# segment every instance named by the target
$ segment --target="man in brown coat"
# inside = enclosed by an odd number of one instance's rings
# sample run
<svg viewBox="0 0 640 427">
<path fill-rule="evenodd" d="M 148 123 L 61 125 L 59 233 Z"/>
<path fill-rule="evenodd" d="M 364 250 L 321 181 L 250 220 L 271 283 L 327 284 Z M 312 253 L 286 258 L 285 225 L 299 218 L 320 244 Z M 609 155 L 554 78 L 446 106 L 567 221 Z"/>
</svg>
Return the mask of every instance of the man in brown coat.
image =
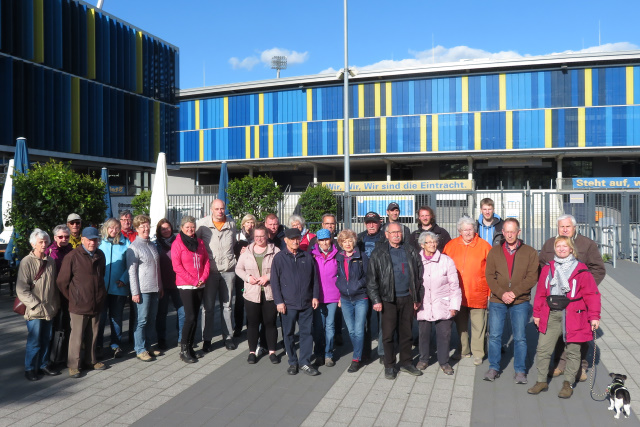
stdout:
<svg viewBox="0 0 640 427">
<path fill-rule="evenodd" d="M 98 248 L 99 236 L 97 228 L 87 227 L 82 232 L 81 245 L 68 254 L 64 259 L 57 277 L 56 283 L 60 291 L 69 301 L 69 309 L 71 320 L 71 329 L 68 354 L 69 377 L 76 378 L 80 377 L 80 353 L 83 342 L 85 348 L 83 368 L 91 370 L 104 370 L 105 366 L 97 361 L 95 353 L 95 347 L 99 325 L 99 319 L 106 297 L 106 291 L 104 279 L 105 271 L 105 257 L 103 252 Z"/>
<path fill-rule="evenodd" d="M 538 276 L 538 257 L 535 249 L 525 244 L 519 239 L 520 229 L 518 220 L 514 218 L 508 218 L 503 222 L 502 231 L 504 238 L 504 243 L 493 247 L 487 256 L 485 274 L 491 293 L 489 304 L 489 332 L 488 351 L 489 369 L 485 375 L 484 380 L 493 381 L 500 376 L 500 367 L 503 331 L 507 313 L 510 317 L 513 332 L 514 350 L 514 366 L 515 374 L 514 379 L 517 384 L 526 384 L 527 380 L 525 363 L 527 348 L 525 329 L 531 315 L 531 290 L 537 282 Z"/>
</svg>

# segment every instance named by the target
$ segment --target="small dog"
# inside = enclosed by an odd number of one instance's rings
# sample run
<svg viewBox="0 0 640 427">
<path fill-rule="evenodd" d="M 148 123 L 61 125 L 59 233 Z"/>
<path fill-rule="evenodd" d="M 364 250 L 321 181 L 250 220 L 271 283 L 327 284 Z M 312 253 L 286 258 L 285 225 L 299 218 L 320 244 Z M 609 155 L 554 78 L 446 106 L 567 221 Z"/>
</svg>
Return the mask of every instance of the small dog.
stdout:
<svg viewBox="0 0 640 427">
<path fill-rule="evenodd" d="M 624 385 L 625 380 L 627 379 L 626 375 L 611 373 L 610 376 L 613 380 L 611 384 L 607 388 L 609 395 L 610 405 L 607 410 L 615 410 L 615 414 L 614 418 L 619 419 L 622 411 L 624 408 L 625 418 L 629 418 L 630 414 L 630 394 L 628 390 Z"/>
</svg>

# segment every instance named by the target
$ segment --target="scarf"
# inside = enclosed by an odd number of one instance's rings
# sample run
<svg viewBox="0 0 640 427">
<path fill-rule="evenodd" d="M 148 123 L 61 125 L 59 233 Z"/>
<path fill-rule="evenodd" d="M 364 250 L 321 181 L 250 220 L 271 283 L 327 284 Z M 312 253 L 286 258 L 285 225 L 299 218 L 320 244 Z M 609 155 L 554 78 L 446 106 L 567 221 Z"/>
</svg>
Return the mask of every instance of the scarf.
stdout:
<svg viewBox="0 0 640 427">
<path fill-rule="evenodd" d="M 171 246 L 174 241 L 176 237 L 177 236 L 172 234 L 169 238 L 164 238 L 160 236 L 158 236 L 156 241 L 157 241 L 164 251 L 167 252 L 171 250 Z"/>
<path fill-rule="evenodd" d="M 568 280 L 574 270 L 577 266 L 578 262 L 572 253 L 570 255 L 563 259 L 554 256 L 555 266 L 555 270 L 554 275 L 551 281 L 551 294 L 556 295 L 564 295 L 570 291 L 570 286 Z"/>
<path fill-rule="evenodd" d="M 190 237 L 185 234 L 181 231 L 180 230 L 180 235 L 183 243 L 188 250 L 195 253 L 197 251 L 198 245 L 198 241 L 196 236 Z"/>
</svg>

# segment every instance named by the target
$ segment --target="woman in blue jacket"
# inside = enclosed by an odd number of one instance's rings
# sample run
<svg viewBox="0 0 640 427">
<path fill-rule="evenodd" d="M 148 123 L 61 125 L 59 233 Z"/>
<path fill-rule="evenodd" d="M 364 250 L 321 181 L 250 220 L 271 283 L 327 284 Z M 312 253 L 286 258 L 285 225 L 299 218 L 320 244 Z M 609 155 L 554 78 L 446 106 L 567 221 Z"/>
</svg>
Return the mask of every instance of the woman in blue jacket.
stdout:
<svg viewBox="0 0 640 427">
<path fill-rule="evenodd" d="M 342 307 L 343 316 L 347 326 L 353 347 L 353 357 L 348 372 L 352 373 L 360 370 L 363 350 L 366 319 L 369 306 L 368 302 L 366 272 L 368 265 L 368 257 L 356 248 L 357 236 L 352 230 L 343 230 L 338 236 L 338 246 L 342 248 L 336 256 L 338 270 L 336 284 L 341 296 L 338 306 Z"/>
<path fill-rule="evenodd" d="M 102 240 L 99 248 L 105 254 L 106 266 L 104 279 L 107 290 L 107 300 L 100 319 L 96 353 L 101 353 L 102 349 L 105 324 L 108 315 L 111 331 L 111 347 L 114 357 L 119 358 L 124 355 L 121 346 L 123 313 L 129 290 L 129 279 L 126 262 L 126 251 L 130 244 L 129 240 L 122 236 L 120 222 L 114 218 L 110 218 L 103 225 L 101 231 Z"/>
</svg>

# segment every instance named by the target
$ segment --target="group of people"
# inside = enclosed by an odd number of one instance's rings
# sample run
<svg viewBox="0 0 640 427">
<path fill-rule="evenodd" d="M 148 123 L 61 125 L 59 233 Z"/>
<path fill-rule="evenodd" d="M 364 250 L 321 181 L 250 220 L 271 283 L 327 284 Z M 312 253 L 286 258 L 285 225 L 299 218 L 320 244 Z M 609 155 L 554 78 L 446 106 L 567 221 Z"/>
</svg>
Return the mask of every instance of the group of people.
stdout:
<svg viewBox="0 0 640 427">
<path fill-rule="evenodd" d="M 492 199 L 482 199 L 480 218 L 461 217 L 457 223 L 458 237 L 454 238 L 436 222 L 435 211 L 426 205 L 417 212 L 418 228 L 412 232 L 401 223 L 398 203 L 389 203 L 385 224 L 375 211 L 364 215 L 366 230 L 359 234 L 347 229 L 337 232 L 335 215 L 326 213 L 316 234 L 309 232 L 303 218 L 293 214 L 286 229 L 275 214 L 267 215 L 262 224 L 251 214 L 243 217 L 237 230 L 222 200 L 214 200 L 205 218 L 182 217 L 178 235 L 166 218 L 157 223 L 155 243 L 149 239 L 151 224 L 147 215 L 132 216 L 128 211 L 104 222 L 101 232 L 90 226 L 80 232 L 81 218 L 71 213 L 67 225 L 56 226 L 52 245 L 46 232 L 35 229 L 30 238 L 33 250 L 20 264 L 17 286 L 19 298 L 25 303 L 28 332 L 25 373 L 28 380 L 38 380 L 38 374 L 59 375 L 48 358 L 53 318 L 70 318 L 67 364 L 71 378 L 80 376 L 80 369 L 105 369 L 98 360 L 107 319 L 111 328 L 111 349 L 113 357 L 121 357 L 123 311 L 130 298 L 134 320 L 134 348 L 138 360 L 152 361 L 166 349 L 167 312 L 170 301 L 176 310 L 181 360 L 193 364 L 201 355 L 194 352 L 198 315 L 202 309 L 202 351 L 212 351 L 215 301 L 219 300 L 222 343 L 229 350 L 234 350 L 246 317 L 249 365 L 257 363 L 263 355 L 277 365 L 277 319 L 281 322 L 289 374 L 319 375 L 318 366 L 335 366 L 335 345 L 344 319 L 354 351 L 348 372 L 357 372 L 371 357 L 372 324 L 378 327 L 377 354 L 387 379 L 395 379 L 398 371 L 420 376 L 430 363 L 430 338 L 435 331 L 437 363 L 444 374 L 453 375 L 452 361 L 469 356 L 478 367 L 484 360 L 486 334 L 489 368 L 483 379 L 493 381 L 500 377 L 503 332 L 507 315 L 513 332 L 515 383 L 527 384 L 525 329 L 532 314 L 539 331 L 536 384 L 527 391 L 533 395 L 547 389 L 548 376 L 565 375 L 560 397 L 571 397 L 573 382 L 586 379 L 586 350 L 600 319 L 600 297 L 597 286 L 604 277 L 604 266 L 595 242 L 576 233 L 576 220 L 568 214 L 558 218 L 558 236 L 547 241 L 540 252 L 521 241 L 518 219 L 501 219 L 495 212 Z M 412 364 L 413 321 L 417 320 L 419 357 L 416 366 Z M 461 341 L 450 356 L 450 343 L 454 323 Z M 299 337 L 300 357 L 295 349 L 296 324 Z M 531 289 L 538 284 L 532 307 Z M 151 346 L 155 331 L 157 346 Z M 557 357 L 550 369 L 553 353 Z"/>
</svg>

